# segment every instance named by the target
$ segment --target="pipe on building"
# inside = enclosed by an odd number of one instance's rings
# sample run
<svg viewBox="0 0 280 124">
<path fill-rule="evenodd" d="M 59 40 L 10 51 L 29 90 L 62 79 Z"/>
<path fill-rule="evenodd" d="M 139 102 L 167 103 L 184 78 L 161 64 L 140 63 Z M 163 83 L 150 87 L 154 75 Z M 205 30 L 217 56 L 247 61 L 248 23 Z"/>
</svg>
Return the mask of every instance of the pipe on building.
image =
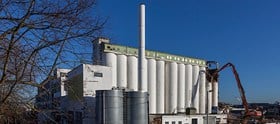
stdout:
<svg viewBox="0 0 280 124">
<path fill-rule="evenodd" d="M 139 23 L 140 21 L 139 28 L 140 28 L 139 31 L 139 36 L 140 34 L 139 41 L 139 50 L 138 55 L 139 53 L 138 57 L 139 55 L 138 63 L 139 71 L 138 69 L 139 73 L 138 73 L 139 75 L 139 83 L 138 81 L 139 85 L 139 91 L 147 91 L 147 89 L 145 85 L 146 85 L 147 81 L 146 79 L 145 81 L 145 74 L 147 74 L 147 70 L 146 66 L 147 66 L 144 59 L 145 59 L 145 6 L 144 4 L 140 4 L 140 14 Z"/>
</svg>

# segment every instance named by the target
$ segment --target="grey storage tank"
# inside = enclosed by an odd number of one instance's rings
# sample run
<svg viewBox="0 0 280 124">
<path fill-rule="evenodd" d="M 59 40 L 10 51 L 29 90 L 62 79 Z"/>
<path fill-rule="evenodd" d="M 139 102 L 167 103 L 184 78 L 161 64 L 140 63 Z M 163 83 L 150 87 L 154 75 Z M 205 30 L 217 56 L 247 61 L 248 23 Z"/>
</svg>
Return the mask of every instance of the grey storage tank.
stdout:
<svg viewBox="0 0 280 124">
<path fill-rule="evenodd" d="M 96 123 L 99 124 L 122 124 L 124 123 L 123 118 L 123 91 L 121 90 L 97 90 L 96 93 Z"/>
<path fill-rule="evenodd" d="M 135 91 L 129 91 L 125 93 L 126 101 L 126 112 L 124 112 L 128 115 L 125 115 L 127 120 L 126 121 L 125 120 L 126 124 L 148 124 L 148 94 L 147 92 Z"/>
</svg>

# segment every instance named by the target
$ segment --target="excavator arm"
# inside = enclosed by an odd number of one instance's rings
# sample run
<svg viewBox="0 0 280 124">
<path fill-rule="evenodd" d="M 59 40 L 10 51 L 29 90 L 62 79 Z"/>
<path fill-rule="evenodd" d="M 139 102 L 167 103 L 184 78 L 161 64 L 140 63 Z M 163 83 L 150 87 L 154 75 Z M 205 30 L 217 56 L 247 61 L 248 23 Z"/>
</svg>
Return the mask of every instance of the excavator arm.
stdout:
<svg viewBox="0 0 280 124">
<path fill-rule="evenodd" d="M 242 103 L 244 107 L 245 111 L 245 116 L 249 116 L 250 114 L 247 100 L 246 98 L 244 89 L 242 85 L 238 74 L 235 67 L 232 63 L 228 63 L 226 64 L 219 69 L 218 69 L 216 73 L 218 73 L 225 69 L 225 68 L 230 67 L 231 67 L 233 73 L 235 77 L 239 92 L 241 97 Z"/>
<path fill-rule="evenodd" d="M 208 66 L 212 64 L 216 64 L 216 69 L 209 69 L 208 72 L 208 77 L 212 78 L 211 79 L 211 83 L 214 80 L 218 80 L 219 73 L 225 69 L 229 67 L 230 67 L 235 77 L 236 81 L 239 91 L 242 101 L 243 107 L 244 105 L 245 113 L 244 118 L 242 120 L 242 124 L 247 124 L 248 120 L 252 115 L 249 110 L 249 108 L 248 103 L 246 98 L 244 89 L 241 83 L 239 76 L 235 67 L 232 63 L 228 63 L 224 65 L 220 68 L 218 68 L 218 63 L 213 61 L 209 61 Z"/>
</svg>

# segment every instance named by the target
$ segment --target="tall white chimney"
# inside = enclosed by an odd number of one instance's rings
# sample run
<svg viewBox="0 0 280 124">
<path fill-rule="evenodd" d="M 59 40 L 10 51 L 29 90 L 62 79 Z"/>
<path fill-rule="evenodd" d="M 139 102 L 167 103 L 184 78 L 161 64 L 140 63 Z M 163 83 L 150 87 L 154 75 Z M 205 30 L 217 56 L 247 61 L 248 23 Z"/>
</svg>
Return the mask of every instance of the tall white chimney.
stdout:
<svg viewBox="0 0 280 124">
<path fill-rule="evenodd" d="M 139 70 L 138 75 L 139 73 L 138 82 L 139 84 L 138 85 L 139 91 L 145 91 L 146 89 L 145 83 L 147 83 L 144 79 L 147 77 L 143 74 L 146 74 L 145 70 L 146 70 L 144 63 L 145 64 L 144 60 L 145 58 L 145 6 L 142 2 L 142 4 L 140 4 L 140 8 L 139 27 L 140 28 L 139 35 L 140 35 L 139 37 L 139 41 L 138 58 L 138 69 L 139 67 L 138 72 Z"/>
</svg>

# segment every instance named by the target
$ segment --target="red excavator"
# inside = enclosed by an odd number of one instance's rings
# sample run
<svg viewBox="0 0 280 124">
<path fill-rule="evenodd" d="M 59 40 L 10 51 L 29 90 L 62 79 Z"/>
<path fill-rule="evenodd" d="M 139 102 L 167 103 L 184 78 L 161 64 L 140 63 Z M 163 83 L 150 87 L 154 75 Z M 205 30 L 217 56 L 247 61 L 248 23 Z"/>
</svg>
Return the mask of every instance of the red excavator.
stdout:
<svg viewBox="0 0 280 124">
<path fill-rule="evenodd" d="M 207 80 L 212 82 L 216 80 L 217 82 L 219 74 L 222 70 L 223 70 L 228 67 L 231 67 L 233 73 L 235 77 L 236 81 L 238 87 L 242 102 L 243 106 L 245 110 L 245 112 L 243 118 L 241 119 L 241 123 L 244 124 L 248 124 L 248 121 L 251 119 L 258 120 L 260 123 L 262 120 L 262 112 L 258 110 L 253 109 L 249 109 L 248 103 L 246 98 L 244 89 L 242 85 L 238 74 L 235 67 L 232 63 L 228 63 L 224 65 L 220 68 L 218 67 L 218 63 L 214 61 L 211 61 L 207 62 L 208 67 L 207 70 Z M 210 67 L 214 64 L 216 67 L 214 69 Z M 212 69 L 209 69 L 210 68 Z"/>
</svg>

